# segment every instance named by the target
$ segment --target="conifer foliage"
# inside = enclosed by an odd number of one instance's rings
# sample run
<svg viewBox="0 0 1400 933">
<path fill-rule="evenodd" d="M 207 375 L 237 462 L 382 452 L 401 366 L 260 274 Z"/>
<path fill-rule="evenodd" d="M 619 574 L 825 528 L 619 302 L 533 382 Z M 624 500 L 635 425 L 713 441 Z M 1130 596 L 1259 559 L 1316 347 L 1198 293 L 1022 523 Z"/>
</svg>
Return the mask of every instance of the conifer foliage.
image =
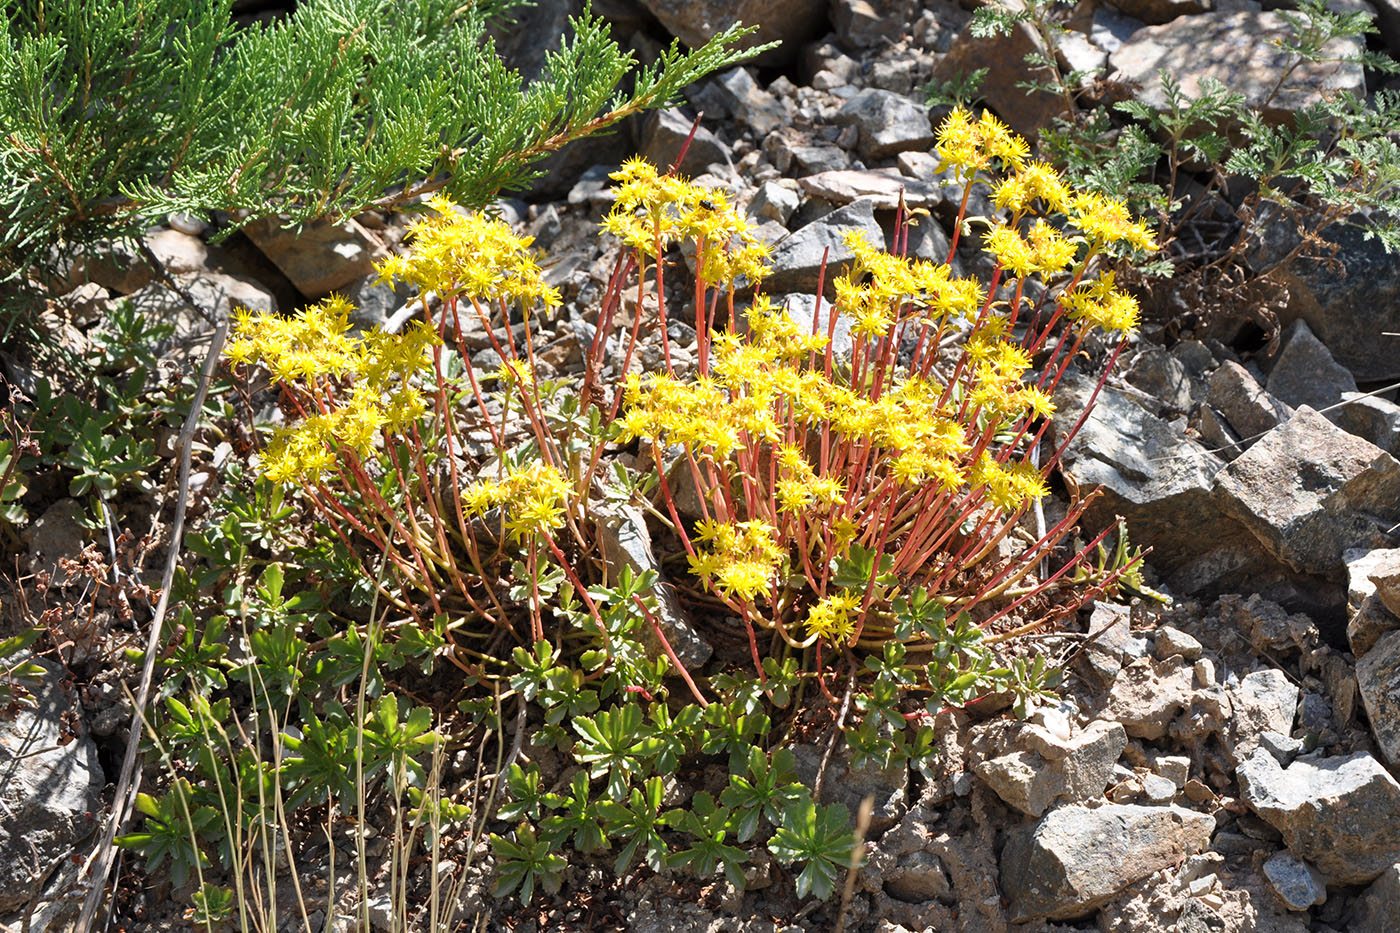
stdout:
<svg viewBox="0 0 1400 933">
<path fill-rule="evenodd" d="M 293 223 L 350 215 L 370 207 L 388 207 L 439 189 L 459 204 L 478 206 L 531 178 L 533 161 L 573 140 L 605 129 L 631 114 L 669 103 L 684 85 L 755 52 L 732 47 L 745 30 L 734 28 L 692 52 L 674 45 L 646 68 L 612 41 L 605 23 L 584 10 L 537 80 L 527 85 L 501 60 L 486 33 L 518 4 L 512 0 L 306 0 L 285 20 L 241 28 L 230 19 L 232 0 L 27 0 L 0 16 L 0 272 L 12 276 L 56 245 L 126 233 L 166 213 L 227 211 L 241 217 L 283 216 Z"/>
</svg>

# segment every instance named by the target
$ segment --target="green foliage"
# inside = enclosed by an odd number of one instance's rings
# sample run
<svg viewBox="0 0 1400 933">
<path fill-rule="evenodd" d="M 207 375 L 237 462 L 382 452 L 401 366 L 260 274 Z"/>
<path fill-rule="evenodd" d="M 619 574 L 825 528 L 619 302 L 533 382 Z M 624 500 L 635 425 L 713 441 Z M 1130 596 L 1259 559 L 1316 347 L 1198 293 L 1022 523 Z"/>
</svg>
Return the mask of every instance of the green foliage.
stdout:
<svg viewBox="0 0 1400 933">
<path fill-rule="evenodd" d="M 25 524 L 28 519 L 27 513 L 19 501 L 27 491 L 26 477 L 19 469 L 20 459 L 17 455 L 16 441 L 10 439 L 0 440 L 0 525 L 8 525 L 15 526 Z"/>
<path fill-rule="evenodd" d="M 639 111 L 668 104 L 686 84 L 749 55 L 731 47 L 747 31 L 735 27 L 690 53 L 673 44 L 645 69 L 612 41 L 606 25 L 588 12 L 571 22 L 572 34 L 547 58 L 543 74 L 527 88 L 484 38 L 487 26 L 515 4 L 505 0 L 463 4 L 455 0 L 311 0 L 282 20 L 239 28 L 230 21 L 231 0 L 126 0 L 96 5 L 80 0 L 15 5 L 0 20 L 0 176 L 1 272 L 21 270 L 55 243 L 135 233 L 151 218 L 175 211 L 206 215 L 215 210 L 258 217 L 284 216 L 294 223 L 349 216 L 368 208 L 404 202 L 425 191 L 442 190 L 461 203 L 481 207 L 503 189 L 524 185 L 539 157 Z"/>
<path fill-rule="evenodd" d="M 146 870 L 151 873 L 168 861 L 172 881 L 178 886 L 184 885 L 192 872 L 208 866 L 208 861 L 199 848 L 198 840 L 208 835 L 219 823 L 219 815 L 212 807 L 192 805 L 193 789 L 188 781 L 178 778 L 171 790 L 159 799 L 144 793 L 137 794 L 136 808 L 145 818 L 144 831 L 116 837 L 117 845 L 137 851 L 146 858 Z"/>
<path fill-rule="evenodd" d="M 855 866 L 855 838 L 849 827 L 849 813 L 842 804 L 818 806 L 810 800 L 791 806 L 784 811 L 781 824 L 768 844 L 768 848 L 779 861 L 786 863 L 802 862 L 804 866 L 795 881 L 798 897 L 806 897 L 809 893 L 820 899 L 828 898 L 834 889 L 839 870 Z"/>
<path fill-rule="evenodd" d="M 533 828 L 527 823 L 522 823 L 510 837 L 491 835 L 492 850 L 498 858 L 497 879 L 493 892 L 496 897 L 503 897 L 517 891 L 522 904 L 527 905 L 531 902 L 537 885 L 552 895 L 561 888 L 563 871 L 567 866 L 566 860 L 553 852 L 550 842 L 538 839 Z"/>
<path fill-rule="evenodd" d="M 0 641 L 0 707 L 8 708 L 16 704 L 32 704 L 31 695 L 32 689 L 42 683 L 47 674 L 44 667 L 32 660 L 28 650 L 43 633 L 41 628 L 30 628 Z"/>
</svg>

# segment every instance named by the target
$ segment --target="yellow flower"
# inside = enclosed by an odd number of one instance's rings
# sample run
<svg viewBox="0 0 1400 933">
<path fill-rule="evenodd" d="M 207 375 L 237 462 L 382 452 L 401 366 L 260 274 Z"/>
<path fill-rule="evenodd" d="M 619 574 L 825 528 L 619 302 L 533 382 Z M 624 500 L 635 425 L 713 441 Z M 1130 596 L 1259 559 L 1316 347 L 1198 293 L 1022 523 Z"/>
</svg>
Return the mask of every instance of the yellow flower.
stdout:
<svg viewBox="0 0 1400 933">
<path fill-rule="evenodd" d="M 847 643 L 854 631 L 855 619 L 852 614 L 857 612 L 861 605 L 861 597 L 850 589 L 846 589 L 818 601 L 809 611 L 805 624 L 807 631 L 818 636 L 837 647 Z"/>
</svg>

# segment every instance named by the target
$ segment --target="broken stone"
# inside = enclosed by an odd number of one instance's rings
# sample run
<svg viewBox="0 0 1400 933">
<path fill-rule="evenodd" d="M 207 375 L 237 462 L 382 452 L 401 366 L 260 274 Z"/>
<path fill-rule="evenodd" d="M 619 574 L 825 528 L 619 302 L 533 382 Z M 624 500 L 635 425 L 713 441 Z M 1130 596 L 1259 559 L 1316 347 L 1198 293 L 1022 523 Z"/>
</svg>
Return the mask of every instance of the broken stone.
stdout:
<svg viewBox="0 0 1400 933">
<path fill-rule="evenodd" d="M 712 132 L 702 124 L 697 127 L 675 107 L 651 112 L 643 127 L 641 154 L 662 171 L 673 165 L 685 145 L 685 157 L 677 169 L 682 174 L 693 176 L 701 173 L 712 163 L 725 164 L 729 162 L 729 151 Z"/>
<path fill-rule="evenodd" d="M 1359 40 L 1351 37 L 1335 39 L 1323 49 L 1324 61 L 1306 63 L 1289 72 L 1289 78 L 1276 92 L 1278 77 L 1291 62 L 1290 53 L 1279 46 L 1293 35 L 1282 14 L 1247 8 L 1180 17 L 1162 25 L 1148 26 L 1135 32 L 1110 57 L 1110 80 L 1138 86 L 1133 97 L 1152 109 L 1163 110 L 1168 106 L 1160 72 L 1165 71 L 1178 80 L 1181 92 L 1188 99 L 1204 96 L 1203 79 L 1214 78 L 1231 90 L 1243 94 L 1245 108 L 1263 108 L 1266 119 L 1278 121 L 1303 108 L 1323 103 L 1331 96 L 1344 91 L 1364 97 L 1365 87 L 1362 66 L 1352 61 L 1364 48 Z"/>
<path fill-rule="evenodd" d="M 1378 933 L 1391 929 L 1400 913 L 1400 862 L 1386 868 L 1370 885 L 1358 899 L 1353 909 L 1349 922 L 1344 928 L 1359 933 Z"/>
<path fill-rule="evenodd" d="M 1213 817 L 1180 807 L 1108 804 L 1092 808 L 1072 804 L 1052 810 L 1034 825 L 1013 830 L 1001 855 L 1002 889 L 1010 900 L 1010 918 L 1015 924 L 1035 920 L 1066 920 L 1084 917 L 1131 884 L 1206 848 L 1215 825 Z"/>
<path fill-rule="evenodd" d="M 1226 724 L 1225 744 L 1236 762 L 1245 761 L 1258 746 L 1260 733 L 1273 732 L 1286 735 L 1291 733 L 1299 698 L 1299 690 L 1280 669 L 1267 669 L 1250 673 L 1228 690 L 1231 706 L 1231 715 Z"/>
<path fill-rule="evenodd" d="M 597 519 L 598 543 L 610 576 L 614 581 L 625 567 L 637 574 L 647 571 L 659 571 L 645 519 L 645 513 L 636 505 L 594 504 L 593 513 Z M 678 659 L 688 671 L 693 671 L 709 659 L 714 650 L 693 628 L 680 605 L 673 585 L 659 578 L 651 588 L 657 604 L 655 620 Z M 642 640 L 656 656 L 661 656 L 665 650 L 649 625 L 642 629 Z"/>
<path fill-rule="evenodd" d="M 372 233 L 352 218 L 338 223 L 316 222 L 297 230 L 283 228 L 281 218 L 270 217 L 254 221 L 244 226 L 243 231 L 259 250 L 282 271 L 302 295 L 310 299 L 320 298 L 374 272 L 374 263 L 389 257 L 388 251 Z"/>
<path fill-rule="evenodd" d="M 925 149 L 932 144 L 934 137 L 926 108 L 899 94 L 875 88 L 866 88 L 850 99 L 838 110 L 833 119 L 837 125 L 855 125 L 859 131 L 859 152 L 864 159 L 884 159 L 907 150 Z"/>
<path fill-rule="evenodd" d="M 1078 801 L 1101 795 L 1127 742 L 1127 735 L 1120 723 L 1097 721 L 1066 744 L 1064 756 L 1049 759 L 1035 750 L 1021 750 L 976 764 L 975 773 L 1009 805 L 1032 816 L 1039 816 L 1056 801 Z"/>
<path fill-rule="evenodd" d="M 1156 400 L 1159 406 L 1159 414 L 1173 415 L 1189 412 L 1205 394 L 1205 386 L 1195 383 L 1184 364 L 1164 350 L 1152 346 L 1137 355 L 1126 374 L 1127 381 Z"/>
<path fill-rule="evenodd" d="M 1343 393 L 1356 393 L 1357 385 L 1350 372 L 1335 361 L 1326 347 L 1317 339 L 1304 321 L 1298 320 L 1290 328 L 1286 341 L 1269 375 L 1267 390 L 1270 395 L 1295 408 L 1306 405 L 1316 410 L 1330 409 L 1342 400 Z M 1339 411 L 1327 411 L 1327 417 L 1334 422 L 1338 420 Z"/>
<path fill-rule="evenodd" d="M 853 815 L 858 811 L 865 797 L 874 796 L 874 806 L 871 821 L 871 833 L 876 836 L 899 822 L 908 810 L 907 791 L 909 776 L 908 768 L 899 766 L 883 769 L 869 763 L 858 768 L 852 767 L 848 750 L 842 741 L 829 759 L 822 786 L 821 803 L 843 803 Z M 825 746 L 811 744 L 794 745 L 795 769 L 801 781 L 809 788 L 813 786 L 825 751 Z"/>
<path fill-rule="evenodd" d="M 1305 742 L 1301 739 L 1297 739 L 1282 733 L 1267 731 L 1260 734 L 1258 738 L 1258 747 L 1267 750 L 1281 766 L 1286 767 L 1305 751 Z"/>
<path fill-rule="evenodd" d="M 62 671 L 46 660 L 33 661 L 46 671 L 42 684 L 33 688 L 32 705 L 21 705 L 0 720 L 0 764 L 5 780 L 0 785 L 0 912 L 23 908 L 35 891 L 35 882 L 56 862 L 63 859 L 94 829 L 105 781 L 95 745 L 87 734 L 73 735 L 73 721 L 81 719 L 61 685 Z"/>
<path fill-rule="evenodd" d="M 1328 414 L 1329 418 L 1349 433 L 1364 438 L 1392 455 L 1400 454 L 1400 405 L 1385 398 L 1373 395 L 1344 391 L 1341 396 L 1341 407 Z"/>
<path fill-rule="evenodd" d="M 719 76 L 713 84 L 734 116 L 749 126 L 761 137 L 788 123 L 787 111 L 779 99 L 759 86 L 749 71 L 744 68 L 734 68 Z"/>
<path fill-rule="evenodd" d="M 838 35 L 853 47 L 869 49 L 894 40 L 899 37 L 901 30 L 901 19 L 883 11 L 867 0 L 831 0 L 830 11 L 833 25 Z"/>
<path fill-rule="evenodd" d="M 800 204 L 800 195 L 794 188 L 791 181 L 770 180 L 762 183 L 749 204 L 748 211 L 751 216 L 769 219 L 786 226 L 789 219 Z"/>
<path fill-rule="evenodd" d="M 971 24 L 961 31 L 948 52 L 934 67 L 933 77 L 938 83 L 956 80 L 991 63 L 1023 63 L 1028 55 L 1037 54 L 1048 60 L 1050 53 L 1039 34 L 1027 22 L 1016 22 L 1007 35 L 979 36 L 973 34 Z M 1026 70 L 1021 67 L 991 67 L 979 89 L 980 96 L 1011 128 L 1031 140 L 1058 115 L 1063 112 L 1064 102 L 1059 96 L 1042 90 L 1029 90 L 1018 85 L 1026 80 Z M 1007 3 L 1007 7 L 1016 8 L 1017 4 Z"/>
<path fill-rule="evenodd" d="M 1359 608 L 1349 614 L 1346 631 L 1348 643 L 1354 656 L 1359 659 L 1368 653 L 1382 636 L 1400 628 L 1400 620 L 1386 608 L 1379 596 L 1373 594 L 1365 599 Z"/>
<path fill-rule="evenodd" d="M 894 210 L 899 206 L 901 194 L 908 208 L 927 208 L 941 202 L 943 198 L 941 187 L 906 176 L 896 169 L 843 170 L 819 173 L 799 180 L 802 191 L 835 204 L 847 204 L 859 198 L 869 198 L 875 210 Z"/>
<path fill-rule="evenodd" d="M 1269 858 L 1263 865 L 1264 874 L 1279 896 L 1290 910 L 1302 911 L 1325 902 L 1327 895 L 1325 882 L 1320 874 L 1312 866 L 1286 849 Z"/>
<path fill-rule="evenodd" d="M 1143 658 L 1125 666 L 1115 680 L 1102 714 L 1105 719 L 1119 722 L 1132 737 L 1152 740 L 1164 737 L 1170 723 L 1190 702 L 1193 689 L 1193 669 L 1177 659 L 1161 662 Z"/>
<path fill-rule="evenodd" d="M 1132 633 L 1129 607 L 1098 601 L 1094 606 L 1088 622 L 1089 632 L 1084 655 L 1089 666 L 1105 685 L 1111 685 L 1124 664 L 1149 655 L 1147 640 Z"/>
<path fill-rule="evenodd" d="M 1112 4 L 1124 13 L 1141 21 L 1146 24 L 1163 24 L 1184 15 L 1204 13 L 1214 7 L 1214 0 L 1112 0 Z"/>
<path fill-rule="evenodd" d="M 861 232 L 871 244 L 883 244 L 883 233 L 875 219 L 872 202 L 868 199 L 859 199 L 794 232 L 776 244 L 770 256 L 771 274 L 763 281 L 768 292 L 815 292 L 825 252 L 828 276 L 839 275 L 855 257 L 843 238 L 852 231 Z"/>
<path fill-rule="evenodd" d="M 1400 858 L 1400 785 L 1372 756 L 1364 752 L 1313 760 L 1299 759 L 1284 769 L 1268 751 L 1260 749 L 1236 770 L 1244 802 L 1279 832 L 1291 853 L 1315 865 L 1329 884 L 1362 884 L 1370 881 Z"/>
<path fill-rule="evenodd" d="M 1176 655 L 1187 661 L 1194 661 L 1200 657 L 1203 649 L 1201 643 L 1190 635 L 1170 626 L 1162 626 L 1156 630 L 1154 637 L 1154 649 L 1157 657 L 1163 661 Z"/>
<path fill-rule="evenodd" d="M 1378 566 L 1372 567 L 1366 575 L 1375 588 L 1375 594 L 1389 611 L 1400 616 L 1400 549 L 1387 550 L 1382 548 L 1383 555 Z"/>
<path fill-rule="evenodd" d="M 1219 413 L 1239 436 L 1244 439 L 1241 446 L 1247 448 L 1255 439 L 1271 430 L 1292 414 L 1292 409 L 1271 396 L 1242 365 L 1226 360 L 1209 377 L 1206 404 Z"/>
<path fill-rule="evenodd" d="M 690 0 L 681 4 L 668 0 L 641 0 L 642 4 L 670 33 L 691 49 L 698 49 L 715 36 L 736 25 L 757 25 L 759 29 L 736 44 L 734 48 L 746 48 L 777 41 L 779 46 L 761 54 L 756 61 L 765 65 L 782 65 L 793 59 L 802 45 L 818 35 L 826 20 L 827 4 L 824 0 Z"/>
<path fill-rule="evenodd" d="M 1389 631 L 1379 637 L 1356 665 L 1356 681 L 1367 715 L 1372 733 L 1386 760 L 1394 764 L 1400 764 L 1400 631 Z"/>
<path fill-rule="evenodd" d="M 1344 571 L 1343 552 L 1354 547 L 1383 547 L 1390 541 L 1385 531 L 1400 519 L 1400 463 L 1378 448 L 1337 428 L 1306 405 L 1218 474 L 1215 482 L 1224 508 L 1252 532 L 1273 557 L 1294 570 L 1338 580 Z"/>
</svg>

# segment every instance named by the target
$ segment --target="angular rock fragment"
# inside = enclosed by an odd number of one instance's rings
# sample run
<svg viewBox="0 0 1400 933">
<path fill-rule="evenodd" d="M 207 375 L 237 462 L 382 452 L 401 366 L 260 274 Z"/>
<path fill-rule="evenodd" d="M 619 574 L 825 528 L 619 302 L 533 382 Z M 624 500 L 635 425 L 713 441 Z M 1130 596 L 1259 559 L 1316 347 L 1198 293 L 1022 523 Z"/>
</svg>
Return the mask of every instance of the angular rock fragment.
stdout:
<svg viewBox="0 0 1400 933">
<path fill-rule="evenodd" d="M 864 159 L 880 159 L 890 157 L 907 150 L 925 149 L 933 142 L 934 136 L 926 108 L 904 96 L 893 92 L 867 87 L 845 103 L 835 115 L 834 122 L 840 125 L 853 125 L 859 130 L 859 151 Z"/>
<path fill-rule="evenodd" d="M 1144 658 L 1125 666 L 1115 680 L 1102 714 L 1105 719 L 1121 723 L 1129 736 L 1152 740 L 1165 736 L 1170 722 L 1191 702 L 1194 674 L 1192 668 L 1177 659 L 1159 662 Z"/>
<path fill-rule="evenodd" d="M 1267 390 L 1270 395 L 1295 408 L 1305 405 L 1319 411 L 1328 408 L 1327 417 L 1334 422 L 1339 420 L 1340 410 L 1332 408 L 1342 401 L 1343 394 L 1357 392 L 1357 383 L 1349 371 L 1335 361 L 1325 345 L 1317 339 L 1304 321 L 1298 320 L 1290 328 L 1283 347 L 1269 374 Z"/>
<path fill-rule="evenodd" d="M 1218 474 L 1215 481 L 1223 507 L 1249 529 L 1275 559 L 1297 571 L 1339 580 L 1344 571 L 1343 554 L 1349 548 L 1386 546 L 1390 541 L 1385 531 L 1400 519 L 1400 462 L 1367 442 L 1341 430 L 1311 408 L 1304 407 Z"/>
<path fill-rule="evenodd" d="M 1378 638 L 1356 665 L 1356 681 L 1373 734 L 1384 757 L 1392 764 L 1400 764 L 1400 631 L 1389 631 Z"/>
<path fill-rule="evenodd" d="M 1326 902 L 1327 894 L 1324 879 L 1312 866 L 1286 849 L 1269 858 L 1263 865 L 1263 871 L 1272 886 L 1290 910 L 1302 911 Z"/>
<path fill-rule="evenodd" d="M 34 690 L 33 707 L 24 706 L 0 721 L 0 770 L 5 776 L 0 785 L 0 911 L 10 911 L 27 904 L 39 875 L 72 852 L 76 843 L 93 831 L 105 781 L 95 745 L 88 735 L 71 736 L 74 711 L 60 683 L 60 669 L 46 661 L 36 661 L 50 673 L 44 684 Z"/>
<path fill-rule="evenodd" d="M 1038 823 L 1012 831 L 1001 856 L 1001 887 L 1010 901 L 1010 917 L 1015 924 L 1036 920 L 1064 920 L 1084 917 L 1123 889 L 1158 870 L 1180 863 L 1185 857 L 1205 849 L 1216 824 L 1211 816 L 1180 807 L 1109 804 L 1092 808 L 1076 805 L 1063 806 L 1048 813 Z"/>
<path fill-rule="evenodd" d="M 1325 48 L 1326 62 L 1308 63 L 1293 70 L 1282 87 L 1274 91 L 1280 75 L 1289 63 L 1289 54 L 1277 44 L 1292 35 L 1286 20 L 1277 12 L 1261 12 L 1256 8 L 1205 13 L 1177 18 L 1167 23 L 1137 30 L 1110 57 L 1110 80 L 1141 85 L 1134 98 L 1155 109 L 1165 109 L 1167 101 L 1160 73 L 1164 71 L 1178 78 L 1182 94 L 1190 98 L 1203 96 L 1202 80 L 1213 77 L 1230 90 L 1244 94 L 1245 107 L 1258 108 L 1268 104 L 1265 117 L 1279 120 L 1343 90 L 1364 96 L 1365 86 L 1361 65 L 1340 60 L 1358 54 L 1363 48 L 1355 38 L 1336 39 Z"/>
<path fill-rule="evenodd" d="M 823 172 L 800 179 L 799 184 L 806 193 L 835 204 L 847 204 L 859 198 L 869 198 L 875 210 L 895 210 L 898 206 L 902 195 L 907 208 L 929 208 L 942 202 L 943 195 L 941 186 L 910 177 L 893 168 L 880 169 L 846 170 Z"/>
<path fill-rule="evenodd" d="M 372 233 L 352 218 L 336 223 L 320 222 L 298 229 L 283 228 L 280 218 L 271 217 L 251 222 L 243 227 L 243 231 L 264 255 L 283 272 L 302 295 L 311 299 L 320 298 L 372 273 L 374 263 L 388 257 L 388 251 Z"/>
<path fill-rule="evenodd" d="M 1231 715 L 1226 723 L 1226 744 L 1236 762 L 1246 760 L 1258 746 L 1260 735 L 1269 732 L 1287 735 L 1291 732 L 1299 700 L 1299 689 L 1281 670 L 1268 669 L 1250 673 L 1229 689 Z"/>
<path fill-rule="evenodd" d="M 1209 377 L 1206 404 L 1220 414 L 1234 431 L 1243 439 L 1242 446 L 1248 448 L 1258 436 L 1267 433 L 1292 414 L 1292 409 L 1268 393 L 1243 366 L 1232 361 L 1225 361 Z"/>
<path fill-rule="evenodd" d="M 1024 749 L 976 764 L 975 773 L 1009 805 L 1032 816 L 1039 816 L 1056 801 L 1078 801 L 1101 795 L 1113 772 L 1113 767 L 1127 744 L 1127 736 L 1122 725 L 1115 722 L 1097 721 L 1065 744 L 1063 755 L 1049 759 L 1036 750 Z"/>
<path fill-rule="evenodd" d="M 663 171 L 672 166 L 685 146 L 685 156 L 678 168 L 679 173 L 692 176 L 702 172 L 712 163 L 726 164 L 729 160 L 728 150 L 705 124 L 695 125 L 693 120 L 684 116 L 677 107 L 655 111 L 649 115 L 643 127 L 641 154 Z"/>
<path fill-rule="evenodd" d="M 862 233 L 871 244 L 883 244 L 883 233 L 875 218 L 872 203 L 869 199 L 859 199 L 794 232 L 776 244 L 770 257 L 771 273 L 764 281 L 765 289 L 771 293 L 790 292 L 815 292 L 825 251 L 829 276 L 839 274 L 855 256 L 844 240 L 847 233 L 854 231 Z"/>
<path fill-rule="evenodd" d="M 1291 853 L 1314 864 L 1329 884 L 1359 884 L 1369 882 L 1400 858 L 1400 784 L 1370 755 L 1364 752 L 1315 760 L 1298 759 L 1284 769 L 1270 752 L 1260 749 L 1237 769 L 1242 799 L 1265 821 L 1278 830 Z"/>
</svg>

